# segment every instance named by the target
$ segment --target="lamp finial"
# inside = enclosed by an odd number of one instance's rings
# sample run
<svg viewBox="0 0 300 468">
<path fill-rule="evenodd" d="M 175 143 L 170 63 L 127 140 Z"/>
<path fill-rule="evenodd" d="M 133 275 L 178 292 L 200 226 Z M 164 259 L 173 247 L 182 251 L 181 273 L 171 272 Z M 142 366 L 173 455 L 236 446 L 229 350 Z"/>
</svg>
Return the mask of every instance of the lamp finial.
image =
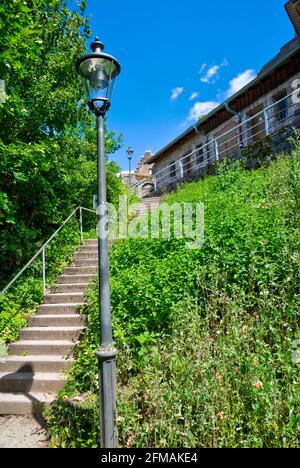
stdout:
<svg viewBox="0 0 300 468">
<path fill-rule="evenodd" d="M 100 41 L 99 36 L 96 36 L 94 41 L 91 45 L 91 48 L 93 52 L 103 51 L 104 47 L 104 44 Z"/>
</svg>

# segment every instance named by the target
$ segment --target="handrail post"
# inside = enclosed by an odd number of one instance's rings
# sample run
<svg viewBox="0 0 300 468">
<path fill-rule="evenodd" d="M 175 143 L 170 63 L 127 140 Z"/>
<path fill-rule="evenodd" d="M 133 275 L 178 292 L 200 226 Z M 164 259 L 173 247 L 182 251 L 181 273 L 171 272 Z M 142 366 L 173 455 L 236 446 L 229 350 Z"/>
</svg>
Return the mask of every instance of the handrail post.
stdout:
<svg viewBox="0 0 300 468">
<path fill-rule="evenodd" d="M 42 253 L 42 265 L 43 281 L 43 293 L 45 296 L 46 290 L 46 273 L 45 256 L 45 248 L 43 248 Z"/>
<path fill-rule="evenodd" d="M 216 161 L 219 161 L 219 148 L 217 139 L 214 140 L 215 149 L 215 153 Z"/>
<path fill-rule="evenodd" d="M 184 176 L 184 171 L 182 158 L 181 160 L 180 158 L 179 163 L 180 177 L 183 178 Z"/>
<path fill-rule="evenodd" d="M 80 234 L 81 242 L 83 245 L 83 217 L 82 208 L 80 205 Z"/>
<path fill-rule="evenodd" d="M 268 111 L 266 108 L 264 111 L 264 119 L 266 135 L 268 136 L 270 134 L 269 121 Z"/>
</svg>

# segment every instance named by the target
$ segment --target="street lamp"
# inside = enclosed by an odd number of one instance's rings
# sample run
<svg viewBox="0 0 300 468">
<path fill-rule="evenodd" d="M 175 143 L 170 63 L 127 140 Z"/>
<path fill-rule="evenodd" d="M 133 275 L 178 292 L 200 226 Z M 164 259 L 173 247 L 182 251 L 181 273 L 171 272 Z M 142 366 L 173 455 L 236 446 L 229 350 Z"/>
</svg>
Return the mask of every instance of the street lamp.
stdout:
<svg viewBox="0 0 300 468">
<path fill-rule="evenodd" d="M 129 147 L 126 152 L 128 156 L 129 166 L 129 186 L 131 186 L 131 161 L 133 157 L 134 151 L 131 147 Z"/>
<path fill-rule="evenodd" d="M 117 352 L 113 345 L 112 332 L 109 273 L 108 250 L 108 242 L 107 233 L 98 231 L 99 288 L 100 326 L 100 348 L 96 353 L 99 364 L 100 419 L 101 428 L 101 448 L 115 448 L 117 443 L 116 430 L 116 358 Z M 98 182 L 98 227 L 105 225 L 104 220 L 107 210 L 106 205 L 107 201 L 106 184 L 104 117 L 109 108 L 114 83 L 121 70 L 120 65 L 114 57 L 103 53 L 104 46 L 97 36 L 91 45 L 92 53 L 83 55 L 77 62 L 76 69 L 83 80 L 88 103 L 90 108 L 97 118 L 97 160 Z"/>
</svg>

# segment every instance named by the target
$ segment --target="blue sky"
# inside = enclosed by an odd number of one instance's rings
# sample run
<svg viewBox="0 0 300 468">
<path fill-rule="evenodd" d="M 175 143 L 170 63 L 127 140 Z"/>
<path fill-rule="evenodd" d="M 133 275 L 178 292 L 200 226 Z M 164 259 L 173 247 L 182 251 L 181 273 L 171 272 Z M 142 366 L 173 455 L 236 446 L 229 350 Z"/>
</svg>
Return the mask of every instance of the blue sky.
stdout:
<svg viewBox="0 0 300 468">
<path fill-rule="evenodd" d="M 125 171 L 128 165 L 125 151 L 130 144 L 135 149 L 134 166 L 147 149 L 156 152 L 191 125 L 198 116 L 210 110 L 214 103 L 223 102 L 226 97 L 254 76 L 279 50 L 282 45 L 292 39 L 294 32 L 284 8 L 285 0 L 253 0 L 246 2 L 239 0 L 187 0 L 183 1 L 167 0 L 125 0 L 104 1 L 98 0 L 88 0 L 87 13 L 90 17 L 93 35 L 98 35 L 105 44 L 105 51 L 115 56 L 121 63 L 122 71 L 117 81 L 108 118 L 108 127 L 124 135 L 124 148 L 112 156 Z"/>
</svg>

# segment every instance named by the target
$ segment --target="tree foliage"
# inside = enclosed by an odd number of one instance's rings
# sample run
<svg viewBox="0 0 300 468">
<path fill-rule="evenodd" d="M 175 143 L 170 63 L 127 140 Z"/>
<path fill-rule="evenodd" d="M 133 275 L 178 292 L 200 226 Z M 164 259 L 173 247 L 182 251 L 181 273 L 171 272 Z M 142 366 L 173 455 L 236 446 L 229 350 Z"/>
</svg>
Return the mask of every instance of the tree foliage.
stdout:
<svg viewBox="0 0 300 468">
<path fill-rule="evenodd" d="M 3 0 L 0 5 L 0 79 L 5 80 L 6 102 L 0 105 L 0 227 L 0 280 L 9 276 L 36 248 L 36 243 L 46 238 L 70 212 L 73 207 L 79 204 L 90 206 L 93 195 L 96 191 L 96 137 L 94 117 L 88 110 L 83 98 L 83 89 L 74 68 L 75 61 L 85 50 L 85 44 L 90 35 L 89 22 L 84 15 L 85 1 L 71 7 L 67 0 Z M 111 200 L 123 189 L 115 178 L 119 167 L 111 161 L 108 165 L 108 192 Z M 107 132 L 106 148 L 108 153 L 114 152 L 120 145 L 120 139 L 112 132 Z"/>
</svg>

